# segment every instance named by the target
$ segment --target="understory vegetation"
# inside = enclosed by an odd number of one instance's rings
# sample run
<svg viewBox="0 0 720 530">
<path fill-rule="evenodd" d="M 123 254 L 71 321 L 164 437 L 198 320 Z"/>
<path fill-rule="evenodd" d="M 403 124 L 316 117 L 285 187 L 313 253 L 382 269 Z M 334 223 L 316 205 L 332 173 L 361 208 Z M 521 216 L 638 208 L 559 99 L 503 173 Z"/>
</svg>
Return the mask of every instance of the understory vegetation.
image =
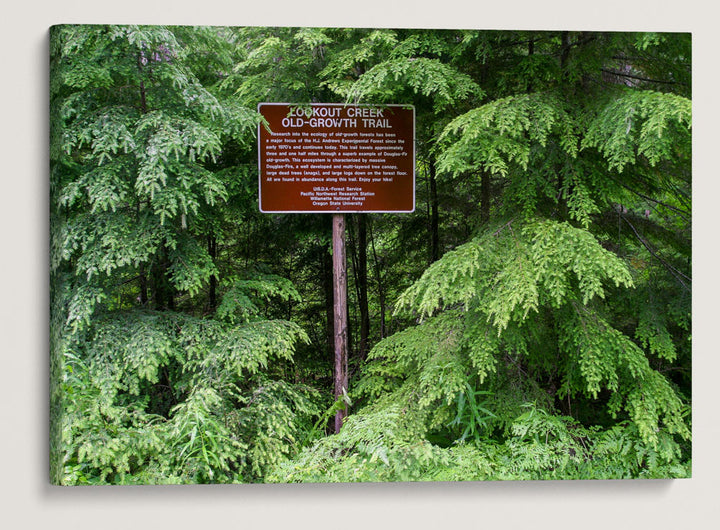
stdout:
<svg viewBox="0 0 720 530">
<path fill-rule="evenodd" d="M 99 26 L 53 26 L 50 41 L 50 304 L 50 478 L 62 485 L 125 484 L 675 478 L 691 476 L 691 293 L 691 40 L 688 34 L 326 28 Z M 347 214 L 349 389 L 340 400 L 333 399 L 333 311 L 331 221 L 326 214 L 263 214 L 258 211 L 257 106 L 260 102 L 413 104 L 416 117 L 416 208 L 412 214 Z M 340 432 L 334 434 L 332 419 L 341 407 L 349 412 Z"/>
</svg>

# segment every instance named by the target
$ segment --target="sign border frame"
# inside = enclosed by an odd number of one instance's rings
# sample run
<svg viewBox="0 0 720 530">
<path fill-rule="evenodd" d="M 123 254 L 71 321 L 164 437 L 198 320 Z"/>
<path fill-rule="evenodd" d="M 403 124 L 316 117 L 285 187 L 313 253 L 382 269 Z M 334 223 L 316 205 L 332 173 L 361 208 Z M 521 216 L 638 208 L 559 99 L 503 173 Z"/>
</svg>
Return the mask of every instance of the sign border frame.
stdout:
<svg viewBox="0 0 720 530">
<path fill-rule="evenodd" d="M 257 143 L 258 149 L 258 208 L 261 213 L 270 214 L 321 214 L 364 213 L 381 213 L 385 214 L 400 213 L 414 213 L 416 208 L 416 117 L 415 106 L 411 104 L 372 104 L 368 103 L 360 104 L 334 103 L 300 103 L 278 102 L 260 102 L 257 106 L 257 112 L 262 116 L 260 109 L 263 106 L 320 106 L 361 107 L 397 107 L 406 108 L 412 111 L 412 122 L 413 126 L 412 135 L 412 209 L 408 210 L 332 210 L 328 209 L 310 210 L 275 210 L 267 211 L 262 209 L 262 174 L 261 151 L 260 143 L 261 139 L 260 128 L 265 126 L 262 122 L 258 123 Z"/>
</svg>

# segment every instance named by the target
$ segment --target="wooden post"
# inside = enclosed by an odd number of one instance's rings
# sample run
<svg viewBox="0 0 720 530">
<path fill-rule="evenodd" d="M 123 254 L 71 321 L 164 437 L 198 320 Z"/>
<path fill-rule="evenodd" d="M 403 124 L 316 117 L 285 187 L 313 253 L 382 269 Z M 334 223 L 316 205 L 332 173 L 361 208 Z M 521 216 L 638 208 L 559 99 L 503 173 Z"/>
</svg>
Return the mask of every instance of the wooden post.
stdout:
<svg viewBox="0 0 720 530">
<path fill-rule="evenodd" d="M 334 305 L 334 335 L 335 357 L 335 370 L 334 393 L 336 400 L 343 396 L 343 390 L 347 391 L 348 384 L 347 365 L 347 279 L 345 241 L 345 219 L 344 214 L 333 214 L 333 229 L 332 233 L 333 247 L 333 283 Z M 343 420 L 347 415 L 347 411 L 344 409 L 337 412 L 335 418 L 335 433 L 339 432 L 342 426 Z"/>
</svg>

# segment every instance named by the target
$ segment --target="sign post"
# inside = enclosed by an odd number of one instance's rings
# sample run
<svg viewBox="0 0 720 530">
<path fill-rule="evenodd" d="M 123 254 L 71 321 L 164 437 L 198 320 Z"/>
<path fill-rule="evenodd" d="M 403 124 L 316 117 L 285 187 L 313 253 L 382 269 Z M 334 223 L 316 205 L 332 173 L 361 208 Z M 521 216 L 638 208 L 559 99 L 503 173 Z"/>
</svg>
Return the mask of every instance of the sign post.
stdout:
<svg viewBox="0 0 720 530">
<path fill-rule="evenodd" d="M 332 242 L 333 250 L 334 339 L 334 359 L 335 363 L 334 394 L 336 401 L 343 398 L 343 392 L 348 389 L 347 359 L 347 279 L 345 241 L 345 214 L 333 214 Z M 347 414 L 347 408 L 336 411 L 335 420 L 335 432 L 338 433 Z"/>
<path fill-rule="evenodd" d="M 268 213 L 332 213 L 335 374 L 334 393 L 336 400 L 342 398 L 348 387 L 347 360 L 347 279 L 345 245 L 345 213 L 413 213 L 415 205 L 415 176 L 414 107 L 398 105 L 367 105 L 260 103 L 257 108 L 266 123 L 258 125 L 259 197 L 260 212 Z M 339 432 L 347 412 L 344 408 L 335 416 L 335 432 Z"/>
</svg>

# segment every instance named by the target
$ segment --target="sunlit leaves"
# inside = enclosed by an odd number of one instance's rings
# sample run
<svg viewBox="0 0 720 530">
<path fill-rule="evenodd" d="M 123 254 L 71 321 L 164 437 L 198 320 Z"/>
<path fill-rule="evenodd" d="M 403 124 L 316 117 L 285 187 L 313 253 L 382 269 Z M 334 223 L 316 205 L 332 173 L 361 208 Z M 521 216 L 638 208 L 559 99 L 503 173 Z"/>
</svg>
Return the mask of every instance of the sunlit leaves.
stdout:
<svg viewBox="0 0 720 530">
<path fill-rule="evenodd" d="M 512 228 L 512 222 L 502 227 L 496 232 L 470 242 L 447 254 L 429 268 L 417 282 L 398 299 L 398 308 L 413 308 L 422 315 L 428 315 L 438 309 L 459 304 L 480 308 L 501 332 L 512 318 L 522 322 L 531 312 L 538 312 L 541 302 L 557 307 L 576 298 L 587 304 L 593 297 L 604 297 L 604 282 L 609 280 L 615 285 L 631 286 L 632 281 L 626 266 L 615 256 L 601 247 L 598 241 L 589 233 L 564 223 L 546 221 L 529 224 L 519 230 Z"/>
<path fill-rule="evenodd" d="M 120 213 L 106 212 L 99 214 L 78 216 L 73 224 L 69 226 L 62 244 L 62 251 L 64 259 L 76 258 L 75 268 L 78 274 L 86 275 L 88 280 L 101 273 L 108 275 L 123 267 L 136 266 L 149 260 L 160 247 L 164 234 L 156 229 L 150 219 L 143 217 L 138 222 Z"/>
<path fill-rule="evenodd" d="M 631 287 L 633 282 L 628 268 L 617 256 L 603 248 L 589 232 L 563 223 L 545 221 L 530 223 L 518 229 L 509 224 L 446 255 L 428 269 L 425 273 L 399 300 L 398 307 L 414 309 L 425 317 L 435 311 L 461 305 L 468 312 L 462 316 L 468 327 L 463 339 L 481 382 L 494 367 L 498 350 L 516 351 L 530 357 L 540 345 L 527 340 L 517 343 L 516 330 L 523 329 L 525 337 L 532 336 L 534 329 L 542 329 L 542 312 L 555 311 L 559 333 L 559 346 L 568 359 L 568 375 L 561 391 L 567 394 L 584 393 L 596 399 L 603 388 L 629 397 L 628 411 L 638 425 L 640 435 L 647 443 L 655 443 L 660 420 L 669 423 L 682 407 L 681 401 L 669 388 L 666 381 L 651 369 L 644 352 L 631 339 L 605 322 L 592 307 L 591 302 L 604 299 L 607 288 Z M 407 356 L 415 357 L 421 382 L 426 373 L 440 381 L 441 374 L 433 370 L 431 360 L 436 353 L 419 354 L 422 350 L 403 342 L 397 344 L 393 352 L 383 349 L 396 341 L 391 338 L 380 344 L 373 354 L 400 360 Z M 443 339 L 431 339 L 421 326 L 412 330 L 418 344 L 423 344 L 421 336 L 433 344 L 441 344 Z M 646 401 L 656 399 L 652 408 L 645 406 L 643 413 L 637 404 L 640 399 Z M 681 422 L 673 420 L 671 431 L 686 434 Z M 458 391 L 457 383 L 467 376 L 459 376 L 448 388 Z M 493 329 L 483 326 L 483 321 L 492 324 Z M 409 330 L 395 336 L 399 340 Z M 642 398 L 634 396 L 642 388 Z M 453 315 L 452 311 L 440 314 Z"/>
<path fill-rule="evenodd" d="M 237 423 L 247 449 L 248 471 L 251 476 L 261 478 L 268 472 L 270 468 L 295 452 L 305 432 L 298 423 L 286 421 L 297 416 L 312 417 L 320 413 L 317 403 L 318 393 L 309 388 L 292 385 L 282 381 L 265 381 L 249 396 L 247 405 L 232 415 L 232 421 Z"/>
<path fill-rule="evenodd" d="M 417 378 L 414 382 L 417 400 L 426 406 L 439 400 L 450 403 L 463 386 L 465 379 L 466 361 L 459 353 L 462 335 L 462 321 L 455 312 L 448 312 L 437 317 L 428 320 L 419 326 L 409 328 L 383 340 L 370 352 L 369 358 L 383 361 L 371 367 L 370 372 L 392 377 L 394 373 L 409 374 L 417 374 Z"/>
<path fill-rule="evenodd" d="M 185 480 L 197 483 L 218 482 L 229 482 L 228 477 L 232 475 L 231 467 L 237 461 L 237 454 L 247 448 L 238 441 L 222 420 L 223 399 L 214 389 L 205 387 L 196 387 L 187 399 L 173 408 L 173 421 L 168 425 L 175 452 L 173 459 L 177 461 L 177 473 L 185 476 Z"/>
<path fill-rule="evenodd" d="M 587 231 L 575 228 L 566 223 L 542 222 L 530 225 L 525 229 L 526 235 L 532 238 L 532 264 L 536 277 L 541 280 L 554 304 L 558 305 L 569 296 L 570 283 L 563 271 L 571 271 L 576 279 L 583 304 L 587 304 L 594 297 L 604 298 L 603 280 L 609 280 L 616 286 L 632 287 L 633 283 L 627 267 L 617 256 L 603 248 L 595 237 Z"/>
<path fill-rule="evenodd" d="M 277 275 L 257 273 L 247 273 L 244 277 L 228 280 L 229 286 L 223 297 L 221 304 L 217 308 L 218 317 L 229 322 L 244 321 L 260 316 L 262 304 L 272 300 L 291 301 L 300 301 L 300 295 L 294 285 L 288 280 Z"/>
<path fill-rule="evenodd" d="M 441 260 L 431 265 L 425 272 L 421 280 L 415 283 L 401 295 L 396 304 L 398 309 L 412 307 L 423 317 L 431 315 L 440 307 L 450 307 L 457 303 L 467 304 L 477 293 L 474 281 L 466 281 L 470 278 L 477 278 L 484 263 L 492 255 L 485 250 L 480 241 L 473 240 L 444 255 Z"/>
<path fill-rule="evenodd" d="M 479 166 L 491 172 L 506 176 L 513 165 L 527 171 L 532 145 L 546 146 L 552 134 L 557 134 L 559 144 L 570 158 L 576 155 L 578 138 L 574 123 L 560 99 L 548 94 L 530 94 L 499 99 L 472 110 L 451 121 L 439 139 L 447 145 L 439 160 L 438 169 L 454 174 Z"/>
<path fill-rule="evenodd" d="M 402 425 L 405 413 L 396 406 L 369 409 L 365 414 L 350 416 L 343 431 L 305 450 L 292 460 L 281 464 L 267 478 L 271 482 L 432 481 L 528 480 L 549 479 L 611 479 L 689 477 L 689 465 L 678 463 L 682 449 L 670 435 L 660 432 L 657 445 L 644 443 L 634 423 L 622 422 L 606 430 L 585 427 L 571 417 L 552 414 L 533 403 L 525 403 L 521 414 L 512 420 L 511 432 L 504 442 L 462 443 L 443 448 L 423 440 L 408 440 L 404 438 Z"/>
<path fill-rule="evenodd" d="M 308 342 L 307 334 L 298 325 L 285 321 L 260 321 L 249 323 L 237 328 L 223 336 L 207 357 L 201 360 L 201 365 L 216 370 L 226 371 L 240 375 L 244 373 L 254 374 L 269 366 L 269 361 L 273 358 L 290 360 L 295 350 L 295 344 L 299 342 Z"/>
<path fill-rule="evenodd" d="M 394 96 L 394 87 L 401 86 L 406 89 L 411 89 L 414 93 L 433 98 L 436 109 L 440 110 L 479 91 L 479 87 L 470 78 L 438 60 L 421 57 L 405 57 L 397 59 L 392 59 L 375 66 L 364 74 L 343 96 L 350 101 L 357 102 L 368 100 L 377 101 L 386 101 Z"/>
<path fill-rule="evenodd" d="M 179 291 L 186 292 L 192 296 L 198 293 L 201 287 L 207 284 L 210 277 L 217 276 L 218 272 L 214 263 L 204 247 L 198 244 L 198 242 L 183 233 L 178 239 L 176 246 L 169 253 L 170 264 L 169 269 L 170 280 Z"/>
<path fill-rule="evenodd" d="M 111 312 L 95 322 L 85 342 L 71 345 L 76 354 L 66 354 L 64 433 L 66 460 L 75 463 L 66 470 L 65 483 L 106 482 L 124 483 L 129 473 L 142 483 L 189 482 L 225 482 L 249 480 L 261 469 L 295 449 L 293 444 L 302 434 L 302 427 L 317 411 L 314 392 L 283 382 L 264 381 L 256 390 L 242 391 L 254 374 L 267 369 L 271 360 L 290 359 L 297 341 L 308 340 L 300 328 L 288 322 L 260 322 L 231 328 L 216 321 L 194 318 L 175 312 Z M 147 412 L 147 400 L 153 389 L 169 381 L 160 379 L 176 373 L 171 391 L 176 404 L 162 417 Z M 248 453 L 249 442 L 263 440 Z"/>
<path fill-rule="evenodd" d="M 625 408 L 638 429 L 641 439 L 656 448 L 664 437 L 658 433 L 677 434 L 688 441 L 691 436 L 691 431 L 686 421 L 690 408 L 682 402 L 675 391 L 664 376 L 653 369 L 648 371 L 641 384 L 634 385 L 628 393 Z"/>
<path fill-rule="evenodd" d="M 628 165 L 635 163 L 638 157 L 643 157 L 653 166 L 663 160 L 686 156 L 689 150 L 691 123 L 691 101 L 679 95 L 647 91 L 627 90 L 612 102 L 605 106 L 589 126 L 582 143 L 583 147 L 593 147 L 598 149 L 606 159 L 610 169 L 621 171 Z"/>
<path fill-rule="evenodd" d="M 337 435 L 324 438 L 302 452 L 293 460 L 282 463 L 265 477 L 268 482 L 343 482 L 407 480 L 426 480 L 425 473 L 448 459 L 444 451 L 419 437 L 408 424 L 412 415 L 412 403 L 385 402 L 382 407 L 370 407 L 361 414 L 348 416 L 342 431 Z"/>
</svg>

